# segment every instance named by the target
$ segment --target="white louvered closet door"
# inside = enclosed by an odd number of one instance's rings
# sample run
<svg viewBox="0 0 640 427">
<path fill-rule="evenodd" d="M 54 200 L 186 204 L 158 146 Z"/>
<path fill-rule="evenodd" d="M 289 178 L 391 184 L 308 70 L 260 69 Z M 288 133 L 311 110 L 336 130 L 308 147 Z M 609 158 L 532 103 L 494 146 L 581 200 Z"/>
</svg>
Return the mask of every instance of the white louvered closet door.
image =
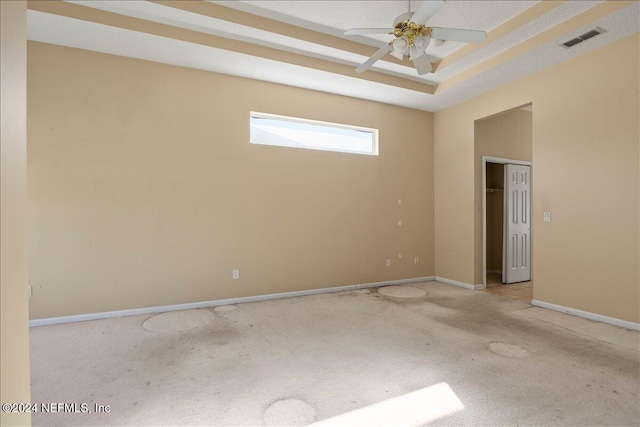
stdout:
<svg viewBox="0 0 640 427">
<path fill-rule="evenodd" d="M 526 281 L 531 280 L 531 243 L 530 239 L 531 233 L 530 229 L 531 213 L 531 179 L 530 166 L 507 164 L 505 168 L 504 213 L 505 225 L 503 252 L 503 283 L 510 283 Z"/>
</svg>

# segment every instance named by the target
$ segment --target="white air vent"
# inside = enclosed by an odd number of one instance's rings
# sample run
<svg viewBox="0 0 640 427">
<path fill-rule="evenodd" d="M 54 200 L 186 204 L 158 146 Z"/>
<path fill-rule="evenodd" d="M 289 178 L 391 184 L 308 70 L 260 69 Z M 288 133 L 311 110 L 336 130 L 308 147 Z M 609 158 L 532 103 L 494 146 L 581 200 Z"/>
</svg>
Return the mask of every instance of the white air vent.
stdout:
<svg viewBox="0 0 640 427">
<path fill-rule="evenodd" d="M 601 28 L 597 27 L 577 37 L 567 41 L 561 44 L 562 47 L 569 48 L 589 39 L 594 37 L 606 31 Z"/>
</svg>

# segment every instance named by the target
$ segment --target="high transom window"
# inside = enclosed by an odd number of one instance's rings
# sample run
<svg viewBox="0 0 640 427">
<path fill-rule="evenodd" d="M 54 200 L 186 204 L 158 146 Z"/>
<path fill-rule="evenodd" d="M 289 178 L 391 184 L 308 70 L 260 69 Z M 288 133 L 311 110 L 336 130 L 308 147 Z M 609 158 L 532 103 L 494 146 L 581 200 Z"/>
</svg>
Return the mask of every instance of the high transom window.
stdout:
<svg viewBox="0 0 640 427">
<path fill-rule="evenodd" d="M 300 148 L 368 155 L 378 155 L 378 130 L 369 128 L 288 117 L 262 113 L 250 112 L 250 142 L 253 144 Z"/>
</svg>

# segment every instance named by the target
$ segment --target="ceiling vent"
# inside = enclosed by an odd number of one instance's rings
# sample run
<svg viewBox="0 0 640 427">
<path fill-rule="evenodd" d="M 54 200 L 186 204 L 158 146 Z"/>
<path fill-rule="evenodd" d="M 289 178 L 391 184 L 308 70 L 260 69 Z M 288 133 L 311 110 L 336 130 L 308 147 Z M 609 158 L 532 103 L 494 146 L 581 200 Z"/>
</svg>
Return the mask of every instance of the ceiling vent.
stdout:
<svg viewBox="0 0 640 427">
<path fill-rule="evenodd" d="M 575 38 L 569 40 L 565 42 L 560 45 L 566 48 L 569 48 L 589 39 L 594 37 L 606 31 L 601 28 L 597 27 Z"/>
</svg>

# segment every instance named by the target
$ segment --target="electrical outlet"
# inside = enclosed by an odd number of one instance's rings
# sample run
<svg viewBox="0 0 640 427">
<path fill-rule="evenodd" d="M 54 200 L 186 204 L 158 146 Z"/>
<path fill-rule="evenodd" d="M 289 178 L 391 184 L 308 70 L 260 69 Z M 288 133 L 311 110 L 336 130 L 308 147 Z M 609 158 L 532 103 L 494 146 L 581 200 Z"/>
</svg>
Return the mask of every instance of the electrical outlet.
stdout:
<svg viewBox="0 0 640 427">
<path fill-rule="evenodd" d="M 389 267 L 391 266 L 391 259 L 387 259 L 386 262 L 386 266 Z"/>
<path fill-rule="evenodd" d="M 415 256 L 417 257 L 414 257 L 414 263 L 415 265 L 419 264 L 419 257 Z"/>
<path fill-rule="evenodd" d="M 232 273 L 232 276 L 234 280 L 240 279 L 239 278 L 239 271 L 238 269 L 234 269 Z"/>
<path fill-rule="evenodd" d="M 32 298 L 32 288 L 31 286 L 27 286 L 27 288 L 28 298 Z"/>
<path fill-rule="evenodd" d="M 543 221 L 546 222 L 551 222 L 551 213 L 549 212 L 544 212 L 543 215 Z"/>
</svg>

